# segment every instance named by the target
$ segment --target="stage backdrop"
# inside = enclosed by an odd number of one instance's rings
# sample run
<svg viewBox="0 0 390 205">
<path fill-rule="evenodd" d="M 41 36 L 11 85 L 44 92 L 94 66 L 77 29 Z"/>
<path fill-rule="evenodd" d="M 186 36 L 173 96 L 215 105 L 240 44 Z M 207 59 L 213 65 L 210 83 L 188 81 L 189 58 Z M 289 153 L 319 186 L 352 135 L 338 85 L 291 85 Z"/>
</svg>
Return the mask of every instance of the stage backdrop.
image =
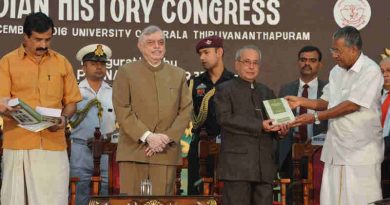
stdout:
<svg viewBox="0 0 390 205">
<path fill-rule="evenodd" d="M 183 68 L 188 71 L 188 75 L 197 74 L 203 71 L 194 47 L 199 39 L 209 35 L 219 35 L 225 39 L 225 53 L 224 60 L 227 68 L 233 71 L 234 61 L 234 53 L 241 46 L 251 44 L 258 46 L 262 51 L 263 56 L 260 76 L 258 80 L 270 86 L 277 93 L 281 85 L 298 77 L 297 60 L 297 52 L 302 46 L 310 44 L 317 46 L 322 50 L 324 67 L 320 74 L 320 78 L 327 79 L 329 71 L 334 64 L 329 52 L 332 33 L 340 27 L 348 24 L 360 28 L 363 38 L 363 49 L 365 54 L 378 61 L 386 46 L 390 45 L 389 38 L 390 31 L 389 20 L 390 0 L 369 1 L 365 0 L 340 0 L 336 1 L 308 0 L 293 1 L 289 0 L 60 0 L 56 1 L 42 0 L 0 0 L 0 57 L 21 45 L 22 39 L 24 17 L 31 12 L 42 11 L 50 16 L 55 21 L 55 35 L 52 42 L 52 48 L 65 55 L 70 60 L 74 67 L 76 76 L 79 80 L 83 78 L 83 74 L 80 68 L 80 63 L 76 61 L 75 54 L 83 46 L 93 43 L 102 43 L 111 47 L 113 51 L 113 58 L 108 64 L 107 81 L 113 81 L 118 67 L 124 63 L 137 60 L 141 57 L 136 46 L 137 38 L 144 27 L 153 24 L 159 26 L 164 30 L 167 40 L 167 51 L 165 61 Z"/>
</svg>

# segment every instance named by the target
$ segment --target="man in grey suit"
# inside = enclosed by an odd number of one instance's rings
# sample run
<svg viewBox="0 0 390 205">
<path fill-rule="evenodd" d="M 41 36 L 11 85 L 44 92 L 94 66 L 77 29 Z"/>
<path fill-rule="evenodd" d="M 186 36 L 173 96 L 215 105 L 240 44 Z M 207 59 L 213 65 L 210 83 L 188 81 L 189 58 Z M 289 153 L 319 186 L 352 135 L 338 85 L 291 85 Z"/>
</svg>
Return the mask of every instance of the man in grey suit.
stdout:
<svg viewBox="0 0 390 205">
<path fill-rule="evenodd" d="M 328 82 L 318 79 L 318 73 L 323 66 L 321 62 L 322 58 L 322 54 L 318 47 L 308 45 L 310 46 L 304 46 L 298 53 L 298 67 L 300 74 L 300 78 L 282 86 L 279 93 L 279 97 L 284 97 L 290 95 L 306 97 L 312 99 L 317 99 L 321 97 L 323 88 Z M 293 178 L 292 167 L 292 145 L 294 141 L 294 134 L 298 133 L 301 141 L 305 143 L 310 141 L 312 137 L 326 131 L 327 129 L 327 121 L 323 121 L 318 125 L 313 123 L 301 128 L 290 129 L 289 135 L 285 138 L 279 141 L 279 170 L 282 178 Z M 287 203 L 291 205 L 291 189 L 289 189 L 287 193 Z M 298 108 L 293 110 L 294 115 L 301 114 L 303 111 Z M 312 113 L 312 110 L 305 110 L 309 113 Z M 306 90 L 306 95 L 305 92 L 305 86 Z"/>
<path fill-rule="evenodd" d="M 258 48 L 254 46 L 245 46 L 236 52 L 235 68 L 239 76 L 223 83 L 217 86 L 215 98 L 217 121 L 221 127 L 221 146 L 218 170 L 220 180 L 224 181 L 223 195 L 222 200 L 224 205 L 250 205 L 254 204 L 265 205 L 272 205 L 272 184 L 276 174 L 276 161 L 274 155 L 275 151 L 274 147 L 276 131 L 283 135 L 288 133 L 288 125 L 272 125 L 272 120 L 264 120 L 265 113 L 261 101 L 275 98 L 273 91 L 266 86 L 255 81 L 259 73 L 261 54 Z"/>
</svg>

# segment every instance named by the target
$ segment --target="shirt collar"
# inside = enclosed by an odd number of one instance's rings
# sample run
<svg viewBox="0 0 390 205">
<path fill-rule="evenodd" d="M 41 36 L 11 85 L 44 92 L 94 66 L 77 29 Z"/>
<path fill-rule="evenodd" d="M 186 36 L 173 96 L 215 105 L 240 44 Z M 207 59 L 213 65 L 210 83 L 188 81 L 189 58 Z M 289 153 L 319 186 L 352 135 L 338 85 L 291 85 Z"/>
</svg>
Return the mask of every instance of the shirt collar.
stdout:
<svg viewBox="0 0 390 205">
<path fill-rule="evenodd" d="M 307 83 L 306 83 L 300 79 L 299 80 L 299 87 L 301 88 L 306 84 L 310 87 L 308 88 L 317 87 L 318 85 L 318 77 L 315 78 L 309 82 Z"/>
<path fill-rule="evenodd" d="M 164 63 L 162 60 L 161 63 L 159 65 L 155 66 L 151 65 L 147 60 L 143 58 L 141 61 L 147 68 L 154 72 L 156 72 L 163 69 L 164 65 Z"/>
<path fill-rule="evenodd" d="M 79 87 L 82 88 L 89 88 L 87 89 L 93 90 L 90 86 L 87 80 L 88 79 L 86 79 L 82 80 L 79 84 Z M 100 89 L 110 89 L 111 87 L 104 81 L 103 81 L 101 86 Z"/>
<path fill-rule="evenodd" d="M 240 83 L 238 84 L 244 87 L 247 87 L 252 89 L 256 89 L 257 85 L 256 81 L 252 82 L 252 83 L 245 80 L 240 77 L 237 77 L 237 81 Z"/>
<path fill-rule="evenodd" d="M 234 74 L 225 68 L 224 69 L 224 70 L 222 74 L 220 79 L 227 80 L 232 79 L 230 78 L 234 77 Z"/>
<path fill-rule="evenodd" d="M 359 57 L 352 67 L 349 70 L 356 72 L 356 73 L 360 71 L 363 64 L 364 58 L 363 60 L 364 56 L 363 52 L 362 51 Z"/>
<path fill-rule="evenodd" d="M 383 91 L 382 96 L 386 96 L 389 92 L 389 90 L 383 89 Z"/>
<path fill-rule="evenodd" d="M 221 80 L 227 80 L 231 79 L 234 74 L 226 69 L 225 67 L 223 71 L 223 72 L 217 82 Z M 211 81 L 208 71 L 206 71 L 201 74 L 200 73 L 200 77 L 203 79 L 201 80 L 207 80 L 211 82 Z"/>
</svg>

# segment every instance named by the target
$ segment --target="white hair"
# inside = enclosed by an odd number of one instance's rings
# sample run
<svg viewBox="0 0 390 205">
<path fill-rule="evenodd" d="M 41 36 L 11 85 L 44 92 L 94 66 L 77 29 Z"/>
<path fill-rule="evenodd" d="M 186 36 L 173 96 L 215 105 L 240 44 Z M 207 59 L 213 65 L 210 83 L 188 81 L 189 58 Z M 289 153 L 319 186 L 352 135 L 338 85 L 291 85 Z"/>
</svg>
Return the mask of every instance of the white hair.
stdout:
<svg viewBox="0 0 390 205">
<path fill-rule="evenodd" d="M 241 59 L 241 55 L 243 51 L 248 50 L 253 50 L 257 53 L 259 57 L 258 61 L 260 62 L 261 60 L 261 52 L 259 48 L 257 46 L 253 45 L 248 45 L 244 46 L 237 50 L 235 56 L 235 60 L 239 60 Z"/>
<path fill-rule="evenodd" d="M 163 33 L 163 32 L 159 27 L 154 25 L 151 25 L 149 26 L 144 29 L 143 30 L 140 35 L 138 39 L 138 42 L 141 42 L 145 36 L 146 36 L 159 32 Z M 164 41 L 165 43 L 165 37 L 166 36 L 162 35 Z"/>
</svg>

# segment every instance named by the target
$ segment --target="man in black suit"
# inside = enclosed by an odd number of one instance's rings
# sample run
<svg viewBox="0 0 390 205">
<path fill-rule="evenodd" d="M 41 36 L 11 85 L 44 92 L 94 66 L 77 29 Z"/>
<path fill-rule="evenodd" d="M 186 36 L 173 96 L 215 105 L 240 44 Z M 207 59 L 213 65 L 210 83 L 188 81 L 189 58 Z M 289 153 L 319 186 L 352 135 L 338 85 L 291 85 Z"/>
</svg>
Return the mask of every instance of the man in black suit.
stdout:
<svg viewBox="0 0 390 205">
<path fill-rule="evenodd" d="M 218 170 L 220 180 L 224 182 L 222 201 L 224 205 L 251 205 L 255 204 L 264 205 L 272 205 L 272 184 L 276 175 L 275 148 L 274 144 L 277 130 L 281 134 L 288 134 L 288 125 L 272 125 L 272 120 L 264 120 L 265 113 L 262 101 L 275 98 L 273 91 L 266 86 L 255 81 L 259 73 L 261 54 L 258 48 L 254 46 L 245 46 L 236 52 L 235 68 L 239 77 L 218 85 L 215 97 L 217 120 L 221 127 L 221 146 Z"/>
<path fill-rule="evenodd" d="M 318 47 L 312 46 L 304 46 L 298 53 L 298 67 L 300 74 L 300 78 L 282 86 L 279 93 L 279 97 L 284 97 L 290 95 L 306 97 L 312 99 L 317 99 L 321 97 L 323 88 L 328 82 L 318 79 L 318 73 L 323 66 L 321 62 L 322 58 L 322 54 Z M 310 141 L 311 137 L 327 131 L 327 121 L 322 121 L 319 125 L 312 123 L 302 128 L 307 130 L 305 131 L 300 131 L 300 128 L 295 128 L 291 129 L 287 137 L 279 141 L 279 169 L 281 178 L 293 178 L 292 167 L 292 147 L 294 134 L 300 133 L 300 140 L 305 143 Z M 292 186 L 291 185 L 287 192 L 287 204 L 291 204 L 291 190 Z M 301 114 L 299 108 L 293 110 L 294 115 Z M 307 97 L 304 93 L 305 85 L 307 85 Z M 314 111 L 310 110 L 306 111 L 310 113 Z"/>
</svg>

